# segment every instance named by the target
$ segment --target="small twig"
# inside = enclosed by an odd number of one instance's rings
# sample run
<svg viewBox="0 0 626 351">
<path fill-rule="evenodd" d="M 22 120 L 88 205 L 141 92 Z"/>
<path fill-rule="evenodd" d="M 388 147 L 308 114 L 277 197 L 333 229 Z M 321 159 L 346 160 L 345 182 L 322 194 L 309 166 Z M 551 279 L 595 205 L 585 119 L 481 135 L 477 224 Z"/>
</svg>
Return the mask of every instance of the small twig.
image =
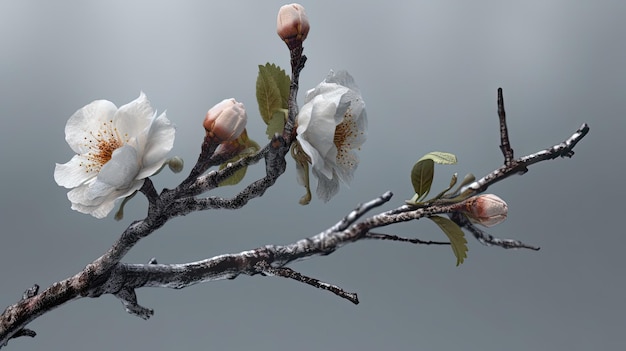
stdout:
<svg viewBox="0 0 626 351">
<path fill-rule="evenodd" d="M 344 230 L 354 223 L 366 213 L 372 209 L 378 207 L 387 202 L 392 198 L 393 194 L 391 191 L 387 191 L 377 198 L 365 203 L 360 204 L 340 221 L 333 226 L 328 229 L 329 232 L 339 232 Z"/>
<path fill-rule="evenodd" d="M 507 166 L 511 165 L 514 158 L 514 152 L 510 144 L 508 133 L 508 129 L 506 123 L 506 112 L 505 114 L 503 95 L 502 88 L 498 88 L 497 95 L 498 95 L 497 100 L 498 111 L 501 141 L 500 148 L 503 154 L 504 158 L 504 164 Z"/>
<path fill-rule="evenodd" d="M 401 237 L 396 235 L 377 233 L 368 232 L 363 238 L 367 239 L 386 240 L 402 242 L 406 242 L 415 244 L 428 245 L 450 245 L 450 242 L 432 241 L 427 241 L 415 238 L 411 238 Z"/>
<path fill-rule="evenodd" d="M 472 233 L 475 238 L 482 244 L 486 246 L 497 246 L 506 249 L 528 249 L 536 251 L 540 250 L 540 247 L 529 245 L 518 240 L 510 239 L 503 239 L 497 238 L 485 232 L 473 224 L 462 214 L 456 212 L 450 215 L 451 220 L 455 222 L 456 224 Z"/>
<path fill-rule="evenodd" d="M 504 165 L 479 179 L 463 188 L 462 192 L 469 190 L 473 191 L 467 196 L 472 196 L 486 191 L 488 187 L 514 174 L 526 172 L 528 166 L 535 164 L 542 161 L 554 159 L 560 157 L 570 157 L 574 155 L 573 149 L 578 142 L 589 132 L 589 126 L 585 123 L 571 136 L 565 141 L 548 148 L 526 156 L 520 157 L 519 159 L 512 161 L 511 166 Z"/>
<path fill-rule="evenodd" d="M 291 279 L 313 286 L 313 287 L 329 291 L 342 298 L 346 299 L 355 304 L 359 304 L 359 301 L 356 293 L 345 292 L 343 289 L 337 286 L 323 282 L 317 279 L 303 275 L 287 267 L 273 267 L 265 261 L 260 261 L 257 265 L 263 274 L 274 276 L 278 276 Z"/>
</svg>

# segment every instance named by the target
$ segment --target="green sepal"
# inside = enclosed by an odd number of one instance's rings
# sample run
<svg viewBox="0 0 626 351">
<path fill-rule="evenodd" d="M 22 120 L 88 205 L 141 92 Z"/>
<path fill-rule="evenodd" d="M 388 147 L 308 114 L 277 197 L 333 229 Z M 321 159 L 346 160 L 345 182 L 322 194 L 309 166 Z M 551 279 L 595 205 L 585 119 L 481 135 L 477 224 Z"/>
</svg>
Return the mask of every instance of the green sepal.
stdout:
<svg viewBox="0 0 626 351">
<path fill-rule="evenodd" d="M 453 252 L 457 259 L 456 265 L 458 266 L 463 263 L 465 258 L 467 258 L 467 253 L 468 249 L 467 245 L 467 241 L 465 238 L 463 230 L 455 223 L 451 220 L 445 217 L 437 216 L 431 216 L 427 217 L 437 224 L 444 233 L 448 236 Z"/>
</svg>

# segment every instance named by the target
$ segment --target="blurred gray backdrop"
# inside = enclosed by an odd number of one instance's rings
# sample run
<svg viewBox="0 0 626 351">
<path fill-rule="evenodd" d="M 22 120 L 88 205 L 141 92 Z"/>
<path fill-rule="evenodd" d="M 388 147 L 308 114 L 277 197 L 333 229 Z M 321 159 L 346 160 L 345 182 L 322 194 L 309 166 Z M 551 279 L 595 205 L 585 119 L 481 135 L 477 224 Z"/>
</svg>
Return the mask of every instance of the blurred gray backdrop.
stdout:
<svg viewBox="0 0 626 351">
<path fill-rule="evenodd" d="M 387 242 L 364 242 L 350 245 L 331 255 L 298 263 L 293 269 L 358 293 L 362 303 L 356 306 L 329 293 L 287 279 L 245 276 L 181 290 L 139 289 L 139 303 L 157 310 L 148 322 L 127 314 L 113 296 L 73 301 L 29 324 L 38 334 L 37 338 L 10 341 L 9 350 L 65 349 L 70 350 L 245 350 L 358 350 L 617 350 L 625 347 L 626 312 L 623 253 L 626 244 L 622 222 L 625 117 L 626 5 L 623 1 L 560 1 L 501 1 L 303 1 L 312 25 L 304 50 L 309 59 L 301 77 L 301 95 L 322 80 L 330 69 L 348 69 L 360 86 L 368 108 L 370 135 L 360 154 L 361 162 L 353 183 L 326 205 L 315 199 L 306 208 L 296 204 L 304 190 L 296 184 L 293 161 L 274 187 L 240 211 L 212 211 L 176 219 L 143 241 L 124 260 L 128 262 L 146 262 L 154 256 L 162 263 L 186 262 L 270 244 L 283 244 L 318 233 L 333 224 L 356 205 L 390 190 L 396 195 L 382 211 L 396 206 L 411 197 L 410 166 L 424 153 L 435 150 L 457 153 L 459 165 L 437 167 L 435 187 L 444 187 L 452 173 L 482 175 L 501 165 L 496 108 L 496 89 L 503 87 L 513 149 L 519 157 L 567 139 L 584 121 L 591 125 L 591 133 L 578 145 L 574 159 L 560 159 L 533 166 L 526 175 L 513 177 L 489 189 L 509 202 L 509 220 L 488 231 L 494 235 L 519 239 L 542 247 L 540 252 L 506 250 L 486 247 L 469 237 L 469 258 L 459 268 L 449 247 L 414 246 Z M 165 111 L 178 128 L 173 154 L 185 158 L 188 171 L 198 154 L 204 131 L 200 125 L 208 108 L 225 98 L 234 97 L 248 106 L 250 137 L 265 142 L 264 126 L 258 114 L 255 97 L 257 65 L 272 62 L 288 68 L 288 50 L 275 33 L 276 14 L 283 1 L 48 1 L 4 0 L 0 2 L 0 151 L 1 177 L 0 309 L 17 301 L 24 290 L 36 283 L 44 287 L 77 272 L 105 251 L 132 220 L 143 217 L 148 203 L 139 195 L 129 203 L 124 221 L 98 220 L 71 210 L 66 191 L 53 181 L 54 163 L 66 163 L 73 154 L 64 139 L 64 126 L 71 113 L 95 99 L 109 99 L 119 106 L 145 92 L 156 110 Z M 420 221 L 386 228 L 386 232 L 441 241 L 444 235 L 429 221 Z M 153 179 L 158 189 L 175 186 L 184 176 L 164 172 Z M 262 166 L 250 170 L 246 182 L 260 177 Z M 230 187 L 215 194 L 233 194 Z"/>
</svg>

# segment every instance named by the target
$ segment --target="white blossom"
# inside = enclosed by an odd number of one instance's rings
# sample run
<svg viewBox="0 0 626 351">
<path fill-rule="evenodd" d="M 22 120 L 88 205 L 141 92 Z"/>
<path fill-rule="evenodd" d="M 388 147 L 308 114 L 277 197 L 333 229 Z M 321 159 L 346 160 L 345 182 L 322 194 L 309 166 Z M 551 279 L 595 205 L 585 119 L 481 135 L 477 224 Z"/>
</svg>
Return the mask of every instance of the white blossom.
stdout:
<svg viewBox="0 0 626 351">
<path fill-rule="evenodd" d="M 347 185 L 352 180 L 354 172 L 358 165 L 359 159 L 354 150 L 359 149 L 366 139 L 367 120 L 364 102 L 353 78 L 346 71 L 332 72 L 315 88 L 308 91 L 305 99 L 305 103 L 297 117 L 297 138 L 302 149 L 308 156 L 312 165 L 313 175 L 318 178 L 317 193 L 318 197 L 326 202 L 339 191 L 339 180 Z M 298 169 L 299 181 L 303 183 L 302 169 Z"/>
<path fill-rule="evenodd" d="M 70 117 L 65 128 L 66 141 L 76 154 L 68 163 L 55 165 L 54 178 L 58 185 L 71 189 L 67 195 L 72 204 L 72 209 L 99 218 L 105 218 L 115 205 L 116 200 L 130 195 L 142 187 L 145 179 L 160 170 L 166 160 L 167 153 L 172 149 L 176 130 L 164 113 L 157 117 L 145 96 L 142 92 L 137 99 L 123 106 L 118 109 L 112 102 L 105 100 L 97 100 L 81 108 Z"/>
</svg>

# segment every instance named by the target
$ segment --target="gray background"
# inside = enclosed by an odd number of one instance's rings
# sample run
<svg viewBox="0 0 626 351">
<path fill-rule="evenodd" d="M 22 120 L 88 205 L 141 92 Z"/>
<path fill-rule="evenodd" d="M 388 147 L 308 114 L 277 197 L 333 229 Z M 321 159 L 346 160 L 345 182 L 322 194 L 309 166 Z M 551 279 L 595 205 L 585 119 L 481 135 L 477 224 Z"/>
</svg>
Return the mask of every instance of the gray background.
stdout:
<svg viewBox="0 0 626 351">
<path fill-rule="evenodd" d="M 348 69 L 359 84 L 368 107 L 370 137 L 363 148 L 354 182 L 326 205 L 315 199 L 307 208 L 296 204 L 303 191 L 296 183 L 293 162 L 275 187 L 240 211 L 203 212 L 174 220 L 135 247 L 124 261 L 145 262 L 154 255 L 162 263 L 186 262 L 272 243 L 287 243 L 318 232 L 333 224 L 356 205 L 391 189 L 396 195 L 384 210 L 397 206 L 412 195 L 408 174 L 414 161 L 429 150 L 456 152 L 460 164 L 436 168 L 436 187 L 442 188 L 453 172 L 483 174 L 501 165 L 496 109 L 496 89 L 503 86 L 513 148 L 519 157 L 561 141 L 587 121 L 592 131 L 576 149 L 575 158 L 541 163 L 522 177 L 514 177 L 490 189 L 509 203 L 509 219 L 489 232 L 543 247 L 538 253 L 485 247 L 469 237 L 469 259 L 457 269 L 450 247 L 423 247 L 384 242 L 363 242 L 347 246 L 330 256 L 301 262 L 292 267 L 301 272 L 359 293 L 361 304 L 356 306 L 323 291 L 280 278 L 246 277 L 191 287 L 183 290 L 139 289 L 139 302 L 157 310 L 149 322 L 128 315 L 114 296 L 74 301 L 36 320 L 30 326 L 40 334 L 33 340 L 21 339 L 8 344 L 11 350 L 67 349 L 72 350 L 267 349 L 580 350 L 615 350 L 623 348 L 626 319 L 623 252 L 626 242 L 621 224 L 624 168 L 626 26 L 624 1 L 526 1 L 511 4 L 501 1 L 412 1 L 358 2 L 304 1 L 312 28 L 304 47 L 309 60 L 302 77 L 302 93 L 320 82 L 330 69 Z M 66 191 L 53 182 L 54 162 L 66 163 L 73 154 L 64 140 L 64 123 L 75 110 L 96 99 L 108 99 L 121 106 L 145 92 L 156 110 L 165 111 L 178 128 L 173 154 L 185 158 L 188 169 L 197 156 L 203 135 L 201 122 L 207 109 L 223 99 L 233 96 L 248 106 L 250 136 L 263 143 L 265 136 L 254 98 L 257 65 L 269 61 L 288 68 L 288 50 L 275 34 L 275 17 L 281 1 L 169 1 L 6 1 L 0 1 L 0 148 L 1 180 L 0 306 L 12 305 L 33 282 L 45 287 L 78 271 L 106 250 L 131 220 L 145 215 L 146 201 L 139 196 L 132 201 L 122 222 L 95 219 L 71 210 Z M 436 240 L 444 237 L 431 222 L 421 221 L 386 228 L 388 232 Z M 183 176 L 165 172 L 153 179 L 158 188 L 173 187 Z M 245 180 L 261 176 L 257 166 Z M 223 189 L 215 194 L 232 194 L 234 189 Z"/>
</svg>

